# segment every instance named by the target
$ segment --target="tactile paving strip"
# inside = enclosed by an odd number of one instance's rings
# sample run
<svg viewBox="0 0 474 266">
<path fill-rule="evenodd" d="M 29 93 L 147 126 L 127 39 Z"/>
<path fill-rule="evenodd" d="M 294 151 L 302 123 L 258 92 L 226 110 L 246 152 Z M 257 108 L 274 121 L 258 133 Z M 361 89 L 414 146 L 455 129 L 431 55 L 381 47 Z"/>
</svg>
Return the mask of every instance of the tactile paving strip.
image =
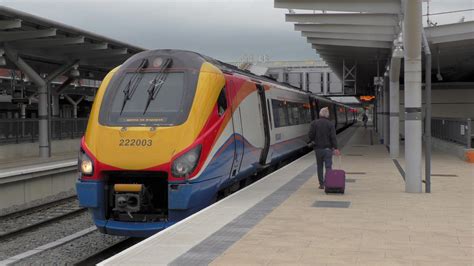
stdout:
<svg viewBox="0 0 474 266">
<path fill-rule="evenodd" d="M 347 201 L 316 201 L 312 206 L 312 207 L 323 208 L 349 208 L 351 204 L 351 202 Z"/>
</svg>

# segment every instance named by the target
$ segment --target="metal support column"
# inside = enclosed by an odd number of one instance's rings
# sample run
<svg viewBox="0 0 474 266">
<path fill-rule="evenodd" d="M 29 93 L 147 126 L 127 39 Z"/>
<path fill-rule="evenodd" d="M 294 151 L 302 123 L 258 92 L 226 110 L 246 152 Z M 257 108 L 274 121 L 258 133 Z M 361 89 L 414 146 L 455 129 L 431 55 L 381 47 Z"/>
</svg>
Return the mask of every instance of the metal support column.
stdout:
<svg viewBox="0 0 474 266">
<path fill-rule="evenodd" d="M 377 85 L 375 89 L 376 91 L 376 127 L 375 129 L 378 134 L 380 131 L 380 106 L 381 98 L 380 91 L 380 87 Z"/>
<path fill-rule="evenodd" d="M 399 98 L 399 87 L 400 69 L 401 59 L 399 58 L 392 57 L 391 61 L 390 72 L 390 154 L 391 158 L 399 158 L 399 126 L 399 107 L 400 103 Z"/>
<path fill-rule="evenodd" d="M 70 102 L 73 107 L 73 118 L 77 118 L 77 112 L 79 103 L 86 97 L 83 96 L 76 101 L 75 101 L 67 95 L 65 95 L 65 98 Z"/>
<path fill-rule="evenodd" d="M 25 104 L 21 104 L 20 107 L 20 118 L 22 119 L 26 119 L 26 109 L 27 105 Z"/>
<path fill-rule="evenodd" d="M 60 67 L 54 71 L 44 79 L 28 64 L 20 57 L 14 49 L 5 43 L 4 47 L 5 53 L 9 60 L 18 67 L 21 71 L 25 73 L 28 77 L 38 88 L 38 109 L 39 131 L 38 130 L 39 137 L 39 156 L 44 158 L 50 156 L 51 152 L 49 118 L 49 113 L 48 84 L 57 77 L 63 74 L 74 66 L 79 61 L 71 62 Z"/>
<path fill-rule="evenodd" d="M 51 91 L 51 113 L 53 118 L 57 118 L 61 115 L 59 115 L 60 110 L 59 105 L 59 94 L 58 94 L 53 91 Z"/>
<path fill-rule="evenodd" d="M 329 89 L 328 72 L 322 72 L 323 80 L 323 87 L 322 89 L 323 95 L 328 95 Z"/>
<path fill-rule="evenodd" d="M 385 124 L 383 112 L 384 108 L 385 97 L 384 93 L 383 86 L 379 86 L 379 100 L 380 98 L 379 105 L 379 143 L 382 144 L 384 143 L 383 136 L 384 138 L 384 122 Z"/>
<path fill-rule="evenodd" d="M 431 193 L 431 77 L 432 61 L 431 52 L 427 38 L 425 33 L 423 30 L 423 39 L 425 58 L 425 93 L 426 109 L 425 132 L 425 193 Z M 470 136 L 468 139 L 470 140 Z"/>
<path fill-rule="evenodd" d="M 374 129 L 375 127 L 375 132 L 378 133 L 379 131 L 379 126 L 380 122 L 379 117 L 380 96 L 379 91 L 379 81 L 380 71 L 379 64 L 379 60 L 377 60 L 377 76 L 375 81 L 374 79 L 375 93 L 375 97 L 376 95 L 375 102 L 375 106 L 374 110 L 375 116 L 374 123 L 375 121 Z"/>
<path fill-rule="evenodd" d="M 302 72 L 301 74 L 302 86 L 302 90 L 305 91 L 309 91 L 308 84 L 307 76 L 307 72 Z"/>
<path fill-rule="evenodd" d="M 49 152 L 50 146 L 48 140 L 48 110 L 47 101 L 48 103 L 47 94 L 47 85 L 44 79 L 20 57 L 18 55 L 15 51 L 11 49 L 5 44 L 5 53 L 9 60 L 17 66 L 34 84 L 38 86 L 38 102 L 39 136 L 39 157 L 49 157 Z"/>
<path fill-rule="evenodd" d="M 342 94 L 356 94 L 357 78 L 357 61 L 356 61 L 351 65 L 348 66 L 346 60 L 343 60 L 343 72 L 342 79 L 343 77 L 342 84 Z M 349 90 L 348 92 L 346 89 L 347 87 Z"/>
<path fill-rule="evenodd" d="M 405 191 L 411 193 L 422 193 L 421 165 L 422 157 L 422 120 L 421 81 L 421 54 L 422 32 L 422 0 L 405 1 L 404 14 L 404 42 L 405 54 L 404 69 L 405 73 L 404 78 L 405 98 L 405 159 L 406 163 L 405 176 Z"/>
<path fill-rule="evenodd" d="M 384 84 L 383 89 L 384 99 L 383 107 L 384 105 L 383 114 L 383 122 L 384 120 L 383 129 L 383 140 L 384 145 L 388 147 L 390 140 L 389 138 L 390 134 L 389 135 L 390 127 L 389 119 L 390 121 L 389 114 L 389 100 L 390 102 L 389 93 L 389 85 L 390 81 L 389 80 L 389 76 L 387 75 L 384 79 Z"/>
</svg>

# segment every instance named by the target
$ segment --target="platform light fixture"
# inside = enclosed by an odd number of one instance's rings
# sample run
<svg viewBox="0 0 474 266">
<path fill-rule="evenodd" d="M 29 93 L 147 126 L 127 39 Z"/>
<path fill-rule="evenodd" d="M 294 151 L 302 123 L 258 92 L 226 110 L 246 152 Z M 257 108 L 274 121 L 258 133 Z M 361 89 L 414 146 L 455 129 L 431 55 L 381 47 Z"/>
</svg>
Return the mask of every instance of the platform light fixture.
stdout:
<svg viewBox="0 0 474 266">
<path fill-rule="evenodd" d="M 78 70 L 78 66 L 76 63 L 72 68 L 72 70 L 70 72 L 70 76 L 73 77 L 79 77 L 80 75 L 80 71 Z"/>
<path fill-rule="evenodd" d="M 393 51 L 392 56 L 394 58 L 402 58 L 404 57 L 403 42 L 403 37 L 401 32 L 396 40 L 395 38 L 394 42 L 394 47 L 395 47 Z"/>
</svg>

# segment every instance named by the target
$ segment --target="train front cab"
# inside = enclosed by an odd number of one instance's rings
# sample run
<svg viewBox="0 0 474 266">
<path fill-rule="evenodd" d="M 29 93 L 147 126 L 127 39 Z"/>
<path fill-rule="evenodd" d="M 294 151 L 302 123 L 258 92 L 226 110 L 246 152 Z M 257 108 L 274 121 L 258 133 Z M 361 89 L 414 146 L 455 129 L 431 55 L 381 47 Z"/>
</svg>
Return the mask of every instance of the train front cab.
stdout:
<svg viewBox="0 0 474 266">
<path fill-rule="evenodd" d="M 193 53 L 180 51 L 150 51 L 137 55 L 107 75 L 98 91 L 90 117 L 86 133 L 81 145 L 79 164 L 83 170 L 76 187 L 80 205 L 91 209 L 96 226 L 104 233 L 139 237 L 148 236 L 171 225 L 208 205 L 212 201 L 220 181 L 219 176 L 210 176 L 206 179 L 199 178 L 209 162 L 208 158 L 217 136 L 223 132 L 225 122 L 229 119 L 229 111 L 219 114 L 217 104 L 219 96 L 225 85 L 225 79 L 221 71 L 201 57 Z M 166 62 L 166 58 L 172 58 L 173 63 L 169 70 L 167 79 L 161 79 L 159 68 Z M 161 95 L 150 101 L 150 87 L 160 83 Z M 137 92 L 126 100 L 129 84 L 134 82 L 138 85 L 130 87 Z M 170 90 L 181 92 L 178 96 Z M 159 106 L 163 106 L 168 110 L 161 110 Z M 165 99 L 162 95 L 172 95 Z M 147 110 L 147 98 L 150 103 Z M 184 102 L 188 106 L 179 106 Z M 217 103 L 210 106 L 209 102 Z"/>
</svg>

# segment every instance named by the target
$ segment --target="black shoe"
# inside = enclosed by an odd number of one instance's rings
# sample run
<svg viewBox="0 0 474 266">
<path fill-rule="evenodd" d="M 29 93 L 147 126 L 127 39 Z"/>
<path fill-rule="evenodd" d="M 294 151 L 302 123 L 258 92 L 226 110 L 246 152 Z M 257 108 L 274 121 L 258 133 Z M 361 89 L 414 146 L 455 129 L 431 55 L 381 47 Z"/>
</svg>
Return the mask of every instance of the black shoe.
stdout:
<svg viewBox="0 0 474 266">
<path fill-rule="evenodd" d="M 320 185 L 319 188 L 320 189 L 324 189 L 324 185 Z"/>
</svg>

